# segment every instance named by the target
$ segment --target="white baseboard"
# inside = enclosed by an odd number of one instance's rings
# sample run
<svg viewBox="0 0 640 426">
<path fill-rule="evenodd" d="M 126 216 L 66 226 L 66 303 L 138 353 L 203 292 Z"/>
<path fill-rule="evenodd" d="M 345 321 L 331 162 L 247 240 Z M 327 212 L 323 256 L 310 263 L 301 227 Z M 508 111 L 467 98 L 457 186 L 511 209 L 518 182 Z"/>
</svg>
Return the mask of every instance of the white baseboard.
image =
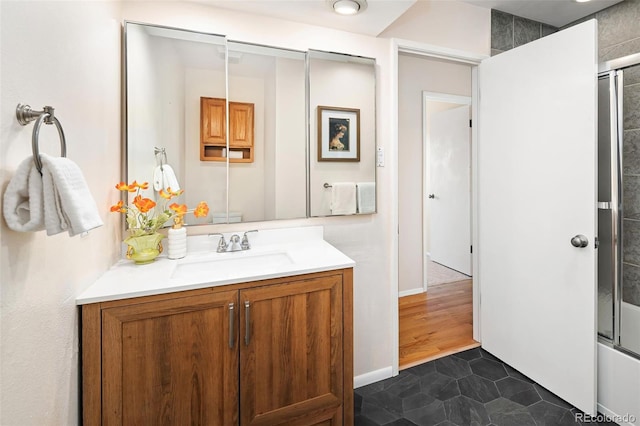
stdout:
<svg viewBox="0 0 640 426">
<path fill-rule="evenodd" d="M 399 292 L 398 296 L 401 297 L 409 296 L 422 293 L 425 291 L 424 288 L 420 287 L 422 288 L 418 288 L 407 290 L 406 290 Z"/>
<path fill-rule="evenodd" d="M 357 388 L 373 383 L 392 377 L 393 373 L 392 367 L 390 366 L 384 368 L 367 373 L 354 377 L 354 388 Z"/>
</svg>

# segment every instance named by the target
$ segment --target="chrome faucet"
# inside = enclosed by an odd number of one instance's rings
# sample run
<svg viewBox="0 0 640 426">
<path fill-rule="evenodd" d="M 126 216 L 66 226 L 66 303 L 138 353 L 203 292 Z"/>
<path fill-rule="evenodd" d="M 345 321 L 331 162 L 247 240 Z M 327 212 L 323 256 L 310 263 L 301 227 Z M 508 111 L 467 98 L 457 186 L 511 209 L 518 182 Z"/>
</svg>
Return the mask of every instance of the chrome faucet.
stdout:
<svg viewBox="0 0 640 426">
<path fill-rule="evenodd" d="M 241 242 L 238 234 L 234 234 L 230 237 L 229 244 L 225 239 L 224 235 L 221 233 L 211 233 L 207 236 L 220 236 L 219 242 L 216 250 L 218 253 L 239 251 L 248 250 L 251 248 L 248 238 L 247 234 L 253 232 L 259 232 L 256 230 L 252 230 L 244 232 Z"/>
<path fill-rule="evenodd" d="M 240 237 L 236 234 L 235 234 L 231 236 L 229 244 L 227 248 L 227 251 L 232 252 L 237 251 L 241 251 L 242 249 L 241 245 L 240 244 Z"/>
</svg>

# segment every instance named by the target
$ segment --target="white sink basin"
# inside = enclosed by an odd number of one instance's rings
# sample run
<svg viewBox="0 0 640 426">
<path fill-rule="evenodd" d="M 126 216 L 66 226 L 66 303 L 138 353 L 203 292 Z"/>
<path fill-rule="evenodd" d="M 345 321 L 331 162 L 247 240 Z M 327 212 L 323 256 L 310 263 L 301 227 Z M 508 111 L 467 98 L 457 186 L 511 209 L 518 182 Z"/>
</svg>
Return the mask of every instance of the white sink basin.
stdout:
<svg viewBox="0 0 640 426">
<path fill-rule="evenodd" d="M 262 273 L 266 273 L 279 267 L 292 264 L 293 261 L 287 252 L 282 251 L 276 252 L 262 252 L 252 253 L 248 251 L 246 252 L 216 253 L 196 259 L 186 259 L 177 265 L 171 276 L 174 279 L 184 279 L 188 280 L 197 279 L 214 279 L 218 277 L 241 272 Z"/>
</svg>

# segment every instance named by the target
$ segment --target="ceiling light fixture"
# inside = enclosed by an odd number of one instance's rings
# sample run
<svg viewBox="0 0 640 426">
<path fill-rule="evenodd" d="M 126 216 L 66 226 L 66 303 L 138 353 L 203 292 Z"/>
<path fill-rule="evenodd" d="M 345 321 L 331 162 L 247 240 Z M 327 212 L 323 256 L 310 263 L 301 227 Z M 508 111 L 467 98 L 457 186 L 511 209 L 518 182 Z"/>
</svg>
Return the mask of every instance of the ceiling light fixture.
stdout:
<svg viewBox="0 0 640 426">
<path fill-rule="evenodd" d="M 580 3 L 588 2 L 591 0 L 574 0 L 575 2 Z"/>
<path fill-rule="evenodd" d="M 334 11 L 339 14 L 344 15 L 354 15 L 361 12 L 365 10 L 367 5 L 366 0 L 338 0 L 332 2 L 332 6 Z"/>
</svg>

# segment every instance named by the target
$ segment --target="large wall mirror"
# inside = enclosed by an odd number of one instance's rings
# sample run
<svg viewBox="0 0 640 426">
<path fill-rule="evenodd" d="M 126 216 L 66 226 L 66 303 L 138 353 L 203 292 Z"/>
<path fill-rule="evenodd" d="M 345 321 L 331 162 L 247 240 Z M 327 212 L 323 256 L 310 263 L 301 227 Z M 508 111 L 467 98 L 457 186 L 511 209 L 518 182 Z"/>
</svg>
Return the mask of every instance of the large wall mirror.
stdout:
<svg viewBox="0 0 640 426">
<path fill-rule="evenodd" d="M 127 181 L 150 182 L 145 196 L 157 200 L 159 189 L 169 186 L 186 190 L 178 201 L 194 207 L 202 199 L 210 205 L 210 213 L 205 219 L 186 215 L 187 225 L 272 220 L 375 212 L 375 60 L 319 51 L 304 52 L 227 40 L 225 36 L 130 22 L 125 22 L 125 75 L 126 89 L 125 168 Z M 354 209 L 350 185 L 356 188 Z"/>
</svg>

